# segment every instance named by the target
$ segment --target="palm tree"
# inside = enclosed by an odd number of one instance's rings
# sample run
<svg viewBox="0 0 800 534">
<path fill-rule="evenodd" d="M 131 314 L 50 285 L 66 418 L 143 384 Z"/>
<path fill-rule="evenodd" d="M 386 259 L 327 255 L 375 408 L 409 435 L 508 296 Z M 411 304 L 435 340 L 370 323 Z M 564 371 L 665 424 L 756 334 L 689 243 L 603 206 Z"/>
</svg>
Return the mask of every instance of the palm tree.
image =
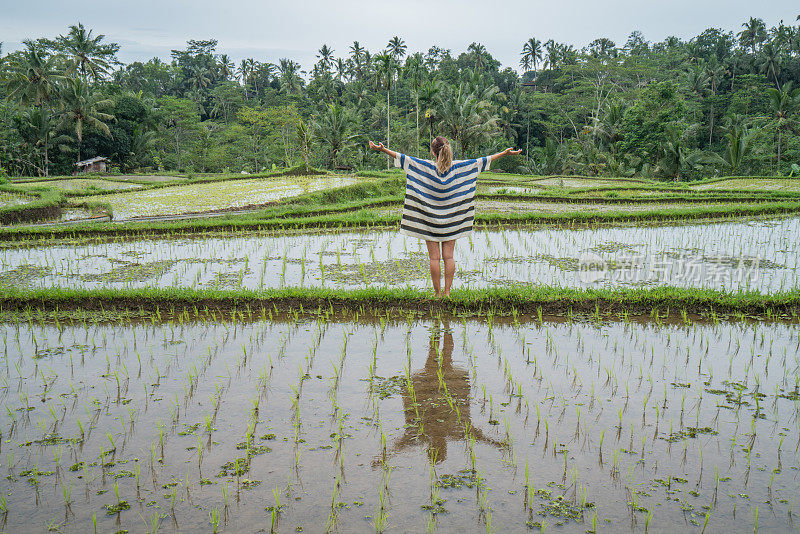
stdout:
<svg viewBox="0 0 800 534">
<path fill-rule="evenodd" d="M 710 109 L 710 116 L 709 121 L 710 125 L 709 138 L 709 145 L 712 145 L 714 126 L 714 99 L 719 84 L 722 80 L 727 72 L 727 68 L 723 65 L 719 64 L 715 56 L 712 56 L 712 59 L 706 67 L 705 72 L 710 86 L 712 98 Z"/>
<path fill-rule="evenodd" d="M 392 57 L 395 61 L 399 61 L 406 54 L 406 50 L 407 46 L 403 40 L 397 36 L 394 36 L 387 44 L 386 50 Z"/>
<path fill-rule="evenodd" d="M 287 58 L 282 58 L 279 60 L 278 71 L 280 72 L 281 90 L 283 90 L 290 94 L 294 94 L 300 90 L 301 82 L 298 73 L 301 65 Z"/>
<path fill-rule="evenodd" d="M 358 41 L 354 41 L 350 48 L 350 57 L 352 60 L 357 80 L 361 80 L 362 74 L 364 55 L 365 50 L 360 45 Z"/>
<path fill-rule="evenodd" d="M 554 70 L 558 68 L 559 62 L 559 48 L 557 43 L 553 39 L 549 39 L 544 45 L 547 55 L 546 63 L 545 64 L 550 70 Z"/>
<path fill-rule="evenodd" d="M 222 54 L 220 57 L 219 72 L 222 77 L 224 81 L 228 81 L 233 75 L 235 70 L 235 64 L 230 59 L 227 54 Z"/>
<path fill-rule="evenodd" d="M 773 43 L 765 43 L 761 49 L 760 62 L 760 71 L 768 76 L 771 74 L 776 84 L 776 87 L 780 89 L 780 85 L 778 79 L 778 73 L 780 72 L 782 65 L 782 57 L 779 50 L 777 48 Z"/>
<path fill-rule="evenodd" d="M 419 97 L 423 104 L 426 108 L 425 113 L 425 119 L 427 120 L 429 127 L 429 142 L 432 142 L 433 138 L 433 125 L 438 119 L 435 108 L 436 99 L 440 91 L 440 85 L 434 80 L 430 80 L 420 85 Z"/>
<path fill-rule="evenodd" d="M 335 169 L 336 158 L 339 152 L 349 147 L 353 144 L 353 140 L 361 136 L 358 134 L 350 134 L 354 123 L 353 119 L 344 107 L 338 104 L 329 104 L 324 113 L 316 117 L 313 123 L 314 137 L 330 150 L 330 167 Z"/>
<path fill-rule="evenodd" d="M 486 50 L 485 46 L 480 43 L 473 42 L 468 46 L 467 51 L 473 53 L 475 57 L 475 69 L 478 73 L 482 70 L 485 65 L 485 59 Z"/>
<path fill-rule="evenodd" d="M 780 172 L 781 157 L 781 132 L 791 126 L 790 119 L 792 113 L 798 106 L 798 101 L 800 98 L 800 88 L 792 89 L 792 82 L 787 82 L 781 89 L 769 88 L 766 90 L 770 103 L 770 107 L 777 126 L 777 171 Z"/>
<path fill-rule="evenodd" d="M 750 48 L 753 54 L 756 53 L 758 45 L 764 42 L 767 35 L 766 26 L 763 20 L 751 17 L 748 22 L 742 24 L 743 29 L 738 35 L 740 45 L 745 48 Z"/>
<path fill-rule="evenodd" d="M 327 71 L 330 69 L 333 63 L 333 54 L 334 50 L 331 48 L 329 48 L 327 44 L 323 44 L 321 48 L 318 51 L 317 57 L 324 70 Z"/>
<path fill-rule="evenodd" d="M 726 128 L 727 132 L 725 136 L 728 141 L 728 146 L 724 154 L 724 158 L 729 168 L 729 172 L 731 176 L 738 176 L 745 159 L 749 153 L 751 148 L 751 142 L 755 135 L 746 126 L 742 126 L 740 117 L 735 115 L 727 118 Z"/>
<path fill-rule="evenodd" d="M 420 87 L 423 81 L 424 69 L 422 65 L 423 61 L 421 54 L 417 53 L 407 59 L 405 66 L 406 79 L 409 81 L 415 96 L 416 130 L 416 139 L 415 152 L 419 158 L 419 95 Z"/>
<path fill-rule="evenodd" d="M 529 66 L 535 71 L 538 63 L 542 60 L 542 54 L 541 41 L 532 37 L 524 44 L 521 55 L 522 57 L 521 64 L 525 70 L 529 70 Z"/>
<path fill-rule="evenodd" d="M 73 62 L 73 67 L 79 72 L 85 82 L 90 74 L 95 81 L 103 74 L 107 74 L 111 64 L 116 61 L 115 56 L 120 47 L 117 43 L 103 44 L 104 34 L 93 35 L 93 30 L 87 31 L 81 22 L 71 26 L 67 36 L 59 36 L 56 40 L 57 48 L 67 54 Z"/>
<path fill-rule="evenodd" d="M 42 107 L 45 103 L 50 102 L 57 90 L 57 83 L 65 78 L 57 68 L 59 58 L 55 55 L 47 55 L 35 41 L 25 40 L 24 43 L 26 47 L 20 54 L 12 59 L 10 66 L 10 75 L 6 86 L 8 98 L 19 103 L 21 107 L 31 106 Z"/>
<path fill-rule="evenodd" d="M 466 85 L 462 83 L 458 88 L 448 87 L 438 95 L 437 101 L 440 120 L 439 124 L 446 134 L 454 139 L 461 152 L 466 154 L 470 147 L 474 146 L 485 140 L 490 132 L 496 127 L 498 117 L 489 111 L 489 100 L 498 90 L 496 86 L 492 86 L 482 93 L 469 92 Z"/>
<path fill-rule="evenodd" d="M 114 116 L 100 110 L 111 107 L 112 101 L 96 92 L 91 92 L 87 83 L 79 78 L 70 78 L 61 95 L 61 103 L 60 122 L 63 127 L 73 130 L 78 140 L 78 161 L 80 161 L 81 147 L 85 125 L 98 129 L 111 138 L 111 133 L 107 122 L 113 120 Z"/>
<path fill-rule="evenodd" d="M 388 148 L 390 141 L 390 93 L 393 82 L 393 78 L 394 74 L 397 69 L 397 65 L 392 55 L 388 53 L 382 53 L 374 57 L 377 63 L 376 76 L 376 80 L 379 86 L 385 87 L 387 92 L 387 136 L 386 145 Z M 387 170 L 391 164 L 387 158 Z"/>
<path fill-rule="evenodd" d="M 41 156 L 41 166 L 34 165 L 40 175 L 49 176 L 49 159 L 50 149 L 59 145 L 65 152 L 68 148 L 66 143 L 71 139 L 67 136 L 58 136 L 54 135 L 57 126 L 50 111 L 47 107 L 32 107 L 24 110 L 13 119 L 15 128 L 27 145 L 31 147 L 32 155 L 37 159 Z"/>
<path fill-rule="evenodd" d="M 658 170 L 666 176 L 672 178 L 677 182 L 681 180 L 682 175 L 687 171 L 694 170 L 700 170 L 706 165 L 720 165 L 726 163 L 717 153 L 690 149 L 687 145 L 687 137 L 692 128 L 682 132 L 672 124 L 667 128 L 667 138 L 661 147 L 661 156 L 658 162 Z"/>
</svg>

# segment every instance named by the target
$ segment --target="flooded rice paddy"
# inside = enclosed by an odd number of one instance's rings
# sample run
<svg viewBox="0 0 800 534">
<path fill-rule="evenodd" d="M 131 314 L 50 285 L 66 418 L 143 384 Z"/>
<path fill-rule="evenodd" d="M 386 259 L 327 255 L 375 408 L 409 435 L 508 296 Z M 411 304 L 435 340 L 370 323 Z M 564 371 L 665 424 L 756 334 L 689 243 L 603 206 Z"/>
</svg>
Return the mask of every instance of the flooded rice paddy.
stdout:
<svg viewBox="0 0 800 534">
<path fill-rule="evenodd" d="M 296 196 L 301 194 L 351 185 L 357 182 L 356 177 L 346 176 L 334 177 L 306 177 L 243 179 L 231 179 L 205 183 L 191 184 L 118 194 L 106 195 L 103 200 L 111 205 L 115 219 L 126 219 L 143 216 L 154 216 L 209 211 L 263 204 Z"/>
<path fill-rule="evenodd" d="M 796 178 L 733 178 L 689 187 L 692 189 L 699 190 L 730 189 L 739 190 L 756 190 L 761 191 L 765 190 L 776 191 L 789 191 L 796 192 L 800 191 L 800 179 Z"/>
<path fill-rule="evenodd" d="M 10 532 L 74 531 L 187 532 L 356 532 L 371 531 L 558 532 L 795 531 L 800 437 L 800 340 L 796 323 L 587 322 L 550 318 L 517 321 L 452 317 L 394 320 L 384 318 L 275 316 L 266 308 L 219 316 L 188 313 L 142 321 L 52 323 L 31 316 L 5 317 L 0 377 L 1 476 L 0 529 Z"/>
<path fill-rule="evenodd" d="M 428 261 L 423 242 L 392 230 L 382 231 L 222 236 L 218 237 L 127 240 L 109 243 L 76 245 L 72 243 L 31 247 L 16 243 L 0 251 L 0 287 L 119 287 L 268 288 L 292 286 L 337 288 L 390 287 L 424 288 L 430 286 Z M 566 287 L 645 287 L 661 285 L 769 292 L 784 291 L 798 287 L 800 218 L 796 217 L 766 220 L 584 229 L 518 229 L 476 230 L 469 239 L 459 240 L 456 249 L 457 269 L 456 286 L 491 287 L 526 284 Z"/>
</svg>

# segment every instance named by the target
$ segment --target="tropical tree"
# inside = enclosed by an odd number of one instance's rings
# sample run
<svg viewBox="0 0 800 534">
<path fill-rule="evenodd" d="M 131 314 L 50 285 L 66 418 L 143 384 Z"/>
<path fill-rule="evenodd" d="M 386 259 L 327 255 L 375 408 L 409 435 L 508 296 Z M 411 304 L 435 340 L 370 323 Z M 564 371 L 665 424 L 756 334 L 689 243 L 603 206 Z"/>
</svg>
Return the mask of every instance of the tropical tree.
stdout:
<svg viewBox="0 0 800 534">
<path fill-rule="evenodd" d="M 112 138 L 108 122 L 114 119 L 113 115 L 102 111 L 114 105 L 112 101 L 98 92 L 93 92 L 87 83 L 79 78 L 70 78 L 61 94 L 61 107 L 59 121 L 61 126 L 74 132 L 78 142 L 78 161 L 80 161 L 84 129 L 88 126 L 96 129 Z"/>
<path fill-rule="evenodd" d="M 484 141 L 496 127 L 498 118 L 495 114 L 491 113 L 489 100 L 498 89 L 493 86 L 484 93 L 470 92 L 466 85 L 462 83 L 456 88 L 448 86 L 437 98 L 439 117 L 439 125 L 446 134 L 455 141 L 462 153 L 466 154 L 470 148 Z"/>
<path fill-rule="evenodd" d="M 745 48 L 749 48 L 754 55 L 757 51 L 757 47 L 766 40 L 767 36 L 766 26 L 763 20 L 761 19 L 751 17 L 748 22 L 742 24 L 743 30 L 738 35 L 740 45 Z"/>
<path fill-rule="evenodd" d="M 388 148 L 390 141 L 390 93 L 393 82 L 394 75 L 397 70 L 397 64 L 391 54 L 386 53 L 375 56 L 376 64 L 376 80 L 378 84 L 386 89 L 387 98 L 386 101 L 387 134 L 386 145 Z M 387 158 L 387 170 L 390 166 L 390 162 Z"/>
<path fill-rule="evenodd" d="M 319 59 L 319 63 L 322 67 L 325 72 L 329 71 L 332 66 L 334 61 L 333 54 L 334 50 L 326 45 L 328 44 L 323 44 L 321 48 L 319 49 L 316 57 Z"/>
<path fill-rule="evenodd" d="M 224 81 L 228 81 L 234 76 L 236 69 L 234 62 L 231 60 L 227 54 L 223 54 L 220 56 L 219 67 L 219 73 L 223 80 Z"/>
<path fill-rule="evenodd" d="M 299 92 L 302 85 L 302 80 L 299 76 L 300 66 L 298 63 L 287 58 L 283 58 L 279 60 L 278 70 L 280 75 L 281 90 L 291 94 Z"/>
<path fill-rule="evenodd" d="M 723 157 L 728 166 L 728 171 L 731 176 L 739 176 L 742 168 L 746 159 L 749 155 L 755 135 L 749 128 L 743 125 L 741 117 L 737 116 L 732 116 L 727 119 L 725 139 L 729 142 Z"/>
<path fill-rule="evenodd" d="M 342 151 L 352 146 L 355 139 L 362 135 L 351 133 L 354 125 L 354 122 L 352 117 L 345 108 L 338 104 L 331 104 L 326 108 L 325 112 L 315 117 L 313 124 L 313 130 L 315 138 L 325 147 L 329 150 L 330 158 L 329 165 L 331 169 L 335 168 L 336 160 L 337 155 Z"/>
<path fill-rule="evenodd" d="M 783 131 L 789 130 L 793 130 L 793 125 L 791 121 L 792 115 L 798 106 L 800 98 L 800 88 L 792 89 L 792 82 L 787 82 L 781 89 L 767 88 L 767 94 L 773 118 L 775 122 L 777 131 L 777 141 L 776 146 L 777 152 L 776 169 L 779 173 L 782 159 L 781 149 L 782 143 L 781 135 Z"/>
<path fill-rule="evenodd" d="M 394 36 L 388 43 L 386 48 L 386 52 L 390 54 L 395 61 L 399 61 L 403 57 L 405 56 L 407 47 L 404 40 L 398 37 L 399 36 Z"/>
<path fill-rule="evenodd" d="M 58 66 L 60 58 L 56 55 L 48 55 L 39 43 L 29 40 L 24 41 L 25 49 L 11 60 L 9 78 L 6 85 L 7 97 L 24 107 L 31 106 L 41 107 L 52 100 L 57 95 L 57 83 L 65 79 Z"/>
<path fill-rule="evenodd" d="M 365 51 L 358 41 L 354 41 L 350 48 L 350 58 L 352 62 L 356 80 L 360 81 L 362 79 L 363 73 L 365 54 L 364 56 Z"/>
<path fill-rule="evenodd" d="M 764 74 L 772 77 L 778 89 L 780 89 L 780 84 L 778 80 L 778 74 L 781 70 L 782 66 L 782 57 L 778 48 L 772 43 L 767 43 L 762 46 L 760 57 L 760 71 Z"/>
<path fill-rule="evenodd" d="M 423 59 L 421 54 L 417 53 L 407 59 L 404 70 L 406 79 L 410 84 L 415 98 L 416 130 L 416 138 L 415 151 L 418 158 L 419 156 L 419 112 L 420 88 L 423 81 L 424 75 Z"/>
<path fill-rule="evenodd" d="M 69 57 L 75 70 L 79 73 L 85 82 L 90 75 L 95 81 L 109 72 L 112 65 L 117 62 L 116 55 L 120 47 L 115 43 L 102 43 L 106 36 L 102 34 L 93 35 L 93 30 L 87 30 L 81 22 L 76 25 L 71 25 L 66 36 L 59 36 L 56 40 L 56 47 Z"/>
<path fill-rule="evenodd" d="M 521 59 L 520 63 L 524 70 L 530 70 L 531 68 L 535 71 L 538 63 L 542 60 L 542 50 L 541 41 L 531 36 L 528 41 L 524 43 L 521 55 Z"/>
<path fill-rule="evenodd" d="M 681 131 L 677 125 L 669 125 L 666 130 L 666 140 L 661 148 L 657 171 L 676 182 L 681 181 L 682 176 L 692 171 L 699 171 L 709 165 L 723 165 L 727 163 L 716 153 L 699 150 L 694 150 L 690 148 L 687 141 L 692 128 Z"/>
</svg>

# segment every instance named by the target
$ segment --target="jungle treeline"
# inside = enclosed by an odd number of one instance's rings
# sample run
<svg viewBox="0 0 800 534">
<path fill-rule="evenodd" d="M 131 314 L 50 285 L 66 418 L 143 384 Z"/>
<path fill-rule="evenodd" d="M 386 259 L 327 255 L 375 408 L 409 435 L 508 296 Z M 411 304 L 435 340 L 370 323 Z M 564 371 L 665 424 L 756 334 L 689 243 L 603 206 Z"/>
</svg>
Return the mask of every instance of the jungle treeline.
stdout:
<svg viewBox="0 0 800 534">
<path fill-rule="evenodd" d="M 183 49 L 172 51 L 169 62 L 158 58 L 124 64 L 117 59 L 121 46 L 79 23 L 54 38 L 28 39 L 17 52 L 0 52 L 0 176 L 71 174 L 74 162 L 96 156 L 109 157 L 114 172 L 256 172 L 301 164 L 347 171 L 386 169 L 386 158 L 366 150 L 366 139 L 381 140 L 393 149 L 427 158 L 430 137 L 441 134 L 453 139 L 456 157 L 470 157 L 511 146 L 523 148 L 522 155 L 498 160 L 497 171 L 553 175 L 636 176 L 666 180 L 689 180 L 721 175 L 797 175 L 800 171 L 800 30 L 796 20 L 769 28 L 761 19 L 751 18 L 735 29 L 710 28 L 688 41 L 673 36 L 656 43 L 634 30 L 623 44 L 602 37 L 583 47 L 532 37 L 520 44 L 519 65 L 504 66 L 478 41 L 459 53 L 433 45 L 426 51 L 410 51 L 401 37 L 393 37 L 382 50 L 368 50 L 355 40 L 345 51 L 321 45 L 315 64 L 303 66 L 288 57 L 273 63 L 251 58 L 234 63 L 214 39 L 188 41 Z"/>
</svg>

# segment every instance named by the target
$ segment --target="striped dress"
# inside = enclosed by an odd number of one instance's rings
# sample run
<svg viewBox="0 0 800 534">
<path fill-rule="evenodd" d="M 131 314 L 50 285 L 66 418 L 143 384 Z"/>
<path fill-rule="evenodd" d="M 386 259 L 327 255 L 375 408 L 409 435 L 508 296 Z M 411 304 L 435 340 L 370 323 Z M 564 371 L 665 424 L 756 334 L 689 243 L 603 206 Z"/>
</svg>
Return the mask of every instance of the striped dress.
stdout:
<svg viewBox="0 0 800 534">
<path fill-rule="evenodd" d="M 401 224 L 401 233 L 426 240 L 439 242 L 452 240 L 471 234 L 474 217 L 474 199 L 478 174 L 489 169 L 490 161 L 489 156 L 471 160 L 455 161 L 446 173 L 439 174 L 433 162 L 398 153 L 394 161 L 396 167 L 402 168 L 406 174 L 406 189 Z"/>
</svg>

